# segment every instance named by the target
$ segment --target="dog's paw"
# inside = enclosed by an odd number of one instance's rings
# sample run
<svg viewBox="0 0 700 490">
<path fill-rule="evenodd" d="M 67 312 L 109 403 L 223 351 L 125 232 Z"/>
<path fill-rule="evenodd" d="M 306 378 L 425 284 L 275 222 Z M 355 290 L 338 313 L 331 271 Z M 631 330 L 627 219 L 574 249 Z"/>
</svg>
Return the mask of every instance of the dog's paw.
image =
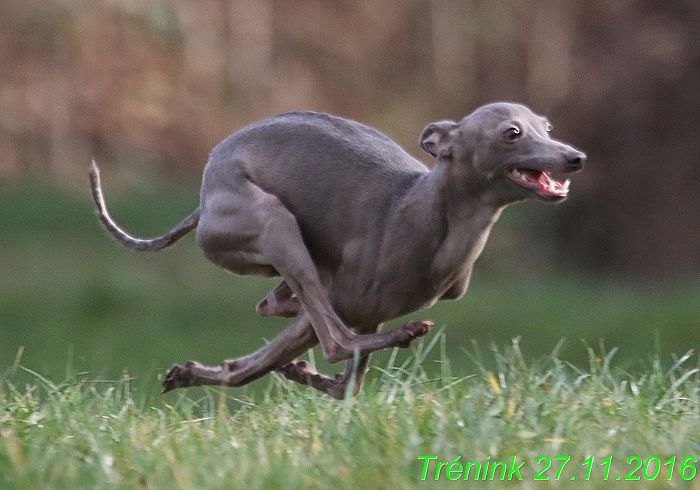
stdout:
<svg viewBox="0 0 700 490">
<path fill-rule="evenodd" d="M 274 316 L 287 318 L 291 318 L 297 316 L 301 310 L 301 304 L 296 296 L 278 299 L 272 294 L 270 294 L 261 301 L 256 307 L 257 314 L 263 317 Z"/>
<path fill-rule="evenodd" d="M 426 335 L 430 329 L 434 322 L 427 320 L 422 321 L 411 321 L 403 325 L 394 331 L 397 332 L 397 340 L 395 344 L 396 347 L 407 348 L 414 339 Z"/>
<path fill-rule="evenodd" d="M 277 371 L 284 375 L 288 379 L 302 384 L 306 384 L 309 377 L 317 374 L 315 367 L 310 362 L 303 360 L 299 361 L 292 361 L 278 368 Z"/>
<path fill-rule="evenodd" d="M 196 385 L 195 379 L 192 372 L 192 368 L 196 366 L 198 363 L 191 361 L 182 366 L 178 365 L 173 365 L 168 371 L 165 376 L 162 383 L 163 388 L 162 395 L 177 388 L 182 388 Z"/>
</svg>

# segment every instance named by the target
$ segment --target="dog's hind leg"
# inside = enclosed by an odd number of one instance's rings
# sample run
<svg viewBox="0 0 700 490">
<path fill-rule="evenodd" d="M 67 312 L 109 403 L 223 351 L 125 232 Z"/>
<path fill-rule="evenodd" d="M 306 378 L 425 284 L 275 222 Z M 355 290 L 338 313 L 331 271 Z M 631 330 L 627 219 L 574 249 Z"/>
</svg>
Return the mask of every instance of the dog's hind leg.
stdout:
<svg viewBox="0 0 700 490">
<path fill-rule="evenodd" d="M 290 362 L 319 343 L 307 315 L 301 314 L 297 319 L 270 342 L 253 353 L 239 358 L 224 361 L 218 366 L 205 366 L 198 362 L 191 361 L 182 366 L 176 365 L 171 368 L 166 375 L 163 382 L 163 393 L 179 388 L 204 385 L 216 385 L 233 387 L 244 385 Z"/>
<path fill-rule="evenodd" d="M 347 363 L 343 373 L 339 373 L 332 377 L 318 372 L 312 364 L 305 360 L 289 362 L 276 370 L 281 373 L 288 379 L 304 385 L 308 385 L 337 399 L 342 399 L 349 395 L 347 387 L 352 386 L 352 396 L 358 396 L 368 365 L 371 354 L 359 355 L 359 351 Z M 364 333 L 370 335 L 376 333 L 382 328 L 381 324 Z"/>
<path fill-rule="evenodd" d="M 317 372 L 314 366 L 307 361 L 293 361 L 284 365 L 276 370 L 281 373 L 288 379 L 304 385 L 308 385 L 337 399 L 342 399 L 346 397 L 349 385 L 353 388 L 352 395 L 355 396 L 359 393 L 360 388 L 367 370 L 370 354 L 365 354 L 352 359 L 347 362 L 345 371 L 332 377 Z"/>
<path fill-rule="evenodd" d="M 227 175 L 227 187 L 220 189 L 215 170 L 211 176 L 205 175 L 201 213 L 197 234 L 197 241 L 207 257 L 221 267 L 235 273 L 263 273 L 281 275 L 285 281 L 267 299 L 275 298 L 276 294 L 287 303 L 297 298 L 301 309 L 312 325 L 315 334 L 322 347 L 324 357 L 331 362 L 352 359 L 356 349 L 363 355 L 380 349 L 408 346 L 412 340 L 427 333 L 431 322 L 412 321 L 389 332 L 364 335 L 357 335 L 340 319 L 331 305 L 315 264 L 307 249 L 295 216 L 276 196 L 265 191 L 254 183 L 242 171 L 237 175 Z"/>
</svg>

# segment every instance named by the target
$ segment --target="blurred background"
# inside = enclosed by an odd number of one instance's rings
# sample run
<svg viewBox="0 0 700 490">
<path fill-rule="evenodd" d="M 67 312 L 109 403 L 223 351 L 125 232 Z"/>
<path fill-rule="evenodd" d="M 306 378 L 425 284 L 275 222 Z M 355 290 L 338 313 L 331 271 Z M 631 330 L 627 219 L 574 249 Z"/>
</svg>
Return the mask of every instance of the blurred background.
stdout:
<svg viewBox="0 0 700 490">
<path fill-rule="evenodd" d="M 700 93 L 700 4 L 695 0 L 520 0 L 243 0 L 196 2 L 117 0 L 0 0 L 0 374 L 16 362 L 59 379 L 73 369 L 114 378 L 125 369 L 156 387 L 156 375 L 173 363 L 195 358 L 207 363 L 246 353 L 273 336 L 287 321 L 257 318 L 252 307 L 275 283 L 264 279 L 230 277 L 205 260 L 189 236 L 167 253 L 142 255 L 118 248 L 100 229 L 92 213 L 86 174 L 92 157 L 103 167 L 105 191 L 116 220 L 135 235 L 152 236 L 166 231 L 197 205 L 199 179 L 210 149 L 230 133 L 261 118 L 292 109 L 323 110 L 377 127 L 430 166 L 416 142 L 421 129 L 432 120 L 460 119 L 481 104 L 497 100 L 521 101 L 553 120 L 553 135 L 588 152 L 587 169 L 573 179 L 570 200 L 558 206 L 530 203 L 509 207 L 495 228 L 464 299 L 411 315 L 446 326 L 448 354 L 455 370 L 469 373 L 474 340 L 486 352 L 491 344 L 503 349 L 515 336 L 530 360 L 546 356 L 562 338 L 568 339 L 559 355 L 575 364 L 587 362 L 584 340 L 600 354 L 619 346 L 618 362 L 632 370 L 658 353 L 666 363 L 700 344 Z"/>
</svg>

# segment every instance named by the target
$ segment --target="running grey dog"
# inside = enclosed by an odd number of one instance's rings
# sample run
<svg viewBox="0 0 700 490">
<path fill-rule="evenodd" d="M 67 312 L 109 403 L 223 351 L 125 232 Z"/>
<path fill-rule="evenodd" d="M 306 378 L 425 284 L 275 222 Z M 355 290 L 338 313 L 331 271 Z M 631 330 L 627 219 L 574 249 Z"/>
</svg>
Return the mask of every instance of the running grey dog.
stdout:
<svg viewBox="0 0 700 490">
<path fill-rule="evenodd" d="M 580 171 L 586 157 L 582 152 L 550 137 L 551 123 L 521 104 L 493 103 L 479 108 L 459 122 L 445 121 L 428 124 L 420 138 L 420 147 L 438 160 L 430 170 L 381 132 L 351 120 L 313 112 L 292 112 L 274 116 L 236 132 L 214 148 L 204 169 L 199 208 L 163 236 L 151 239 L 134 238 L 121 229 L 109 215 L 102 192 L 98 167 L 94 162 L 89 176 L 98 216 L 114 239 L 132 249 L 152 251 L 166 248 L 196 227 L 196 242 L 209 260 L 231 273 L 281 277 L 283 281 L 256 306 L 260 316 L 296 317 L 290 326 L 257 352 L 209 367 L 193 361 L 171 367 L 163 381 L 164 393 L 176 388 L 203 385 L 241 386 L 275 369 L 291 380 L 309 385 L 338 399 L 358 392 L 372 351 L 395 347 L 408 347 L 412 340 L 429 332 L 430 321 L 411 321 L 389 332 L 380 332 L 383 322 L 435 304 L 438 300 L 461 298 L 466 292 L 474 263 L 482 251 L 492 226 L 507 205 L 530 198 L 553 203 L 567 198 L 570 180 L 558 181 L 553 175 Z M 310 363 L 295 358 L 319 343 L 328 362 L 348 361 L 345 371 L 333 377 L 318 373 Z"/>
</svg>

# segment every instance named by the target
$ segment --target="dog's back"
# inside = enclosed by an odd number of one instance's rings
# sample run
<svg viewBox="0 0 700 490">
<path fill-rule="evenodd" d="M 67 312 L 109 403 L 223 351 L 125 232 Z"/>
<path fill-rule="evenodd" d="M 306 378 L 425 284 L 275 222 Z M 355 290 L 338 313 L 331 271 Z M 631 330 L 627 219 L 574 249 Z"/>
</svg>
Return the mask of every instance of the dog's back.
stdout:
<svg viewBox="0 0 700 490">
<path fill-rule="evenodd" d="M 412 157 L 383 133 L 357 122 L 326 114 L 311 112 L 290 112 L 271 117 L 235 133 L 214 148 L 204 172 L 202 188 L 202 200 L 204 205 L 209 195 L 230 184 L 229 174 L 238 172 L 265 191 L 277 197 L 295 216 L 312 255 L 317 263 L 332 267 L 341 259 L 343 245 L 356 236 L 367 237 L 383 229 L 386 215 L 382 210 L 388 208 L 418 176 L 428 172 L 427 167 Z"/>
</svg>

